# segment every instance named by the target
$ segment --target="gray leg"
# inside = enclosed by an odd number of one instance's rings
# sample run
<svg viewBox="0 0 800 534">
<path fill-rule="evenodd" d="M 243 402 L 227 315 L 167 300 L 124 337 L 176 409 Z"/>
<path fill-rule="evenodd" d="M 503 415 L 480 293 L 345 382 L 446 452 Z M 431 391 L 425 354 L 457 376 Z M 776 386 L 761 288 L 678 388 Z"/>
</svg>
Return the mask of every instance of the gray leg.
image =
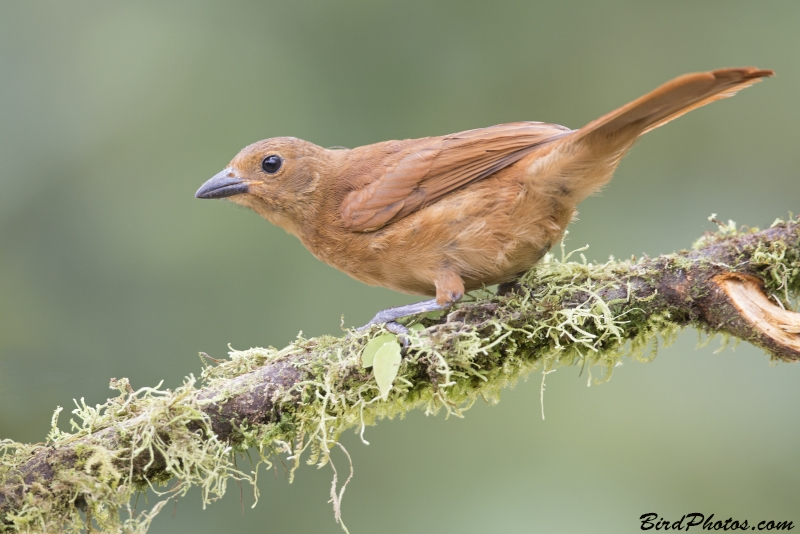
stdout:
<svg viewBox="0 0 800 534">
<path fill-rule="evenodd" d="M 426 312 L 442 310 L 444 307 L 436 303 L 435 299 L 424 301 L 408 305 L 391 308 L 383 310 L 377 313 L 371 321 L 357 330 L 364 330 L 376 324 L 386 324 L 387 329 L 395 333 L 407 333 L 407 329 L 403 326 L 396 322 L 397 319 Z"/>
</svg>

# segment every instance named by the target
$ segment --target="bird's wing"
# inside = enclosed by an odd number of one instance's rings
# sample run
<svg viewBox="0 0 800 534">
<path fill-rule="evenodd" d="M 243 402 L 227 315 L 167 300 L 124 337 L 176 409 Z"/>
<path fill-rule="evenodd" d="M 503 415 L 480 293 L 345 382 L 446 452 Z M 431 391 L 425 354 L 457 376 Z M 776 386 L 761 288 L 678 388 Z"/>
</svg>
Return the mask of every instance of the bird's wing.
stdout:
<svg viewBox="0 0 800 534">
<path fill-rule="evenodd" d="M 340 208 L 345 228 L 359 232 L 374 231 L 440 199 L 445 195 L 472 182 L 482 179 L 516 162 L 546 142 L 557 139 L 570 132 L 568 128 L 552 124 L 533 122 L 517 122 L 466 131 L 445 136 L 404 142 L 394 154 L 382 160 L 382 167 L 373 172 L 374 179 L 346 195 Z"/>
</svg>

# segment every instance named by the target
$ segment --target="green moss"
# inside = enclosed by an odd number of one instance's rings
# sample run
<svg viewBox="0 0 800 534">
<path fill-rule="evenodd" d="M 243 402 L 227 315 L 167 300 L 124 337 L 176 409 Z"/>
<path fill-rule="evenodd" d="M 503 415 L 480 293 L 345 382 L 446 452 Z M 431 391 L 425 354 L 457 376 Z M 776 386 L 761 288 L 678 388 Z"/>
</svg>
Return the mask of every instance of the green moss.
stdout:
<svg viewBox="0 0 800 534">
<path fill-rule="evenodd" d="M 93 408 L 81 400 L 73 411 L 72 433 L 62 432 L 56 427 L 60 408 L 56 410 L 47 445 L 26 445 L 3 440 L 0 464 L 0 480 L 6 481 L 7 474 L 32 454 L 46 449 L 62 447 L 92 435 L 95 439 L 81 440 L 73 449 L 76 455 L 68 463 L 54 465 L 55 477 L 49 487 L 36 487 L 26 492 L 25 505 L 3 520 L 12 525 L 11 529 L 22 532 L 82 532 L 86 527 L 87 518 L 101 532 L 145 532 L 153 518 L 170 497 L 183 495 L 193 486 L 201 486 L 204 504 L 223 496 L 228 480 L 252 480 L 252 476 L 237 470 L 231 463 L 229 445 L 218 440 L 208 430 L 206 417 L 200 409 L 194 377 L 189 377 L 182 386 L 174 391 L 150 388 L 132 391 L 126 379 L 112 381 L 112 387 L 120 389 L 121 395 Z M 147 488 L 165 498 L 148 511 L 135 513 L 130 504 L 132 497 Z M 164 488 L 171 479 L 175 482 L 168 490 Z M 164 469 L 150 470 L 157 463 Z"/>
<path fill-rule="evenodd" d="M 752 252 L 751 261 L 756 267 L 765 284 L 766 291 L 771 294 L 785 307 L 792 309 L 797 309 L 796 297 L 800 292 L 800 234 L 797 234 L 793 242 L 788 243 L 781 240 L 775 240 L 768 242 L 759 242 L 758 246 Z M 782 224 L 784 221 L 777 220 L 773 225 Z"/>
</svg>

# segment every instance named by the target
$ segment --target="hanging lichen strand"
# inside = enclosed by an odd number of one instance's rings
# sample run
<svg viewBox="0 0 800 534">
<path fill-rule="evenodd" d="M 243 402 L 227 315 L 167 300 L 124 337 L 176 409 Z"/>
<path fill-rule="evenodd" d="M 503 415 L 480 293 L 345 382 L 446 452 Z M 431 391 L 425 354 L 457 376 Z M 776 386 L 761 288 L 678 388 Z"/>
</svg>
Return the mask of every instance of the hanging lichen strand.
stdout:
<svg viewBox="0 0 800 534">
<path fill-rule="evenodd" d="M 276 456 L 289 457 L 295 470 L 303 457 L 309 463 L 326 464 L 331 448 L 345 429 L 360 431 L 384 417 L 394 417 L 415 408 L 460 416 L 478 398 L 497 403 L 500 391 L 535 370 L 546 372 L 562 366 L 581 365 L 595 381 L 605 381 L 624 354 L 644 362 L 653 359 L 659 338 L 668 343 L 682 327 L 692 325 L 706 332 L 744 339 L 765 349 L 776 360 L 800 360 L 800 315 L 791 311 L 800 292 L 800 224 L 777 220 L 769 230 L 737 229 L 732 222 L 701 238 L 692 250 L 655 258 L 595 264 L 571 261 L 568 255 L 547 258 L 501 296 L 479 291 L 448 313 L 413 319 L 406 339 L 384 338 L 385 343 L 406 342 L 400 365 L 377 385 L 373 369 L 360 360 L 367 342 L 386 332 L 376 327 L 367 332 L 348 331 L 343 337 L 299 338 L 288 347 L 231 351 L 230 358 L 204 367 L 199 385 L 192 375 L 175 391 L 158 387 L 133 390 L 126 379 L 111 381 L 119 395 L 94 408 L 77 401 L 69 433 L 57 429 L 58 408 L 46 444 L 0 443 L 0 531 L 43 532 L 80 532 L 90 524 L 104 532 L 145 532 L 153 518 L 169 499 L 184 495 L 193 485 L 201 488 L 204 505 L 222 497 L 230 480 L 251 482 L 257 498 L 256 479 L 260 463 L 269 467 Z M 733 281 L 745 300 L 755 294 L 777 310 L 775 324 L 761 325 L 740 314 L 742 297 L 734 297 L 719 280 Z M 135 511 L 130 501 L 151 487 L 162 499 L 145 511 Z M 243 468 L 234 463 L 236 453 L 252 448 L 259 452 L 258 466 Z"/>
</svg>

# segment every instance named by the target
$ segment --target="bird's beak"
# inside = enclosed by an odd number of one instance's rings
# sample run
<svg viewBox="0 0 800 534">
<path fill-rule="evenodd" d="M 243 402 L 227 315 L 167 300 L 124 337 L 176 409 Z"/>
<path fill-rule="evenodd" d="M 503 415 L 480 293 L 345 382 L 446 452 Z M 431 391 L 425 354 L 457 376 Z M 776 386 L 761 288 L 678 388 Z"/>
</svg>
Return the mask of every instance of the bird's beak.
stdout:
<svg viewBox="0 0 800 534">
<path fill-rule="evenodd" d="M 216 199 L 228 197 L 239 194 L 248 193 L 248 184 L 242 179 L 236 175 L 235 171 L 231 168 L 227 168 L 212 177 L 201 186 L 195 194 L 196 198 L 207 199 Z"/>
</svg>

